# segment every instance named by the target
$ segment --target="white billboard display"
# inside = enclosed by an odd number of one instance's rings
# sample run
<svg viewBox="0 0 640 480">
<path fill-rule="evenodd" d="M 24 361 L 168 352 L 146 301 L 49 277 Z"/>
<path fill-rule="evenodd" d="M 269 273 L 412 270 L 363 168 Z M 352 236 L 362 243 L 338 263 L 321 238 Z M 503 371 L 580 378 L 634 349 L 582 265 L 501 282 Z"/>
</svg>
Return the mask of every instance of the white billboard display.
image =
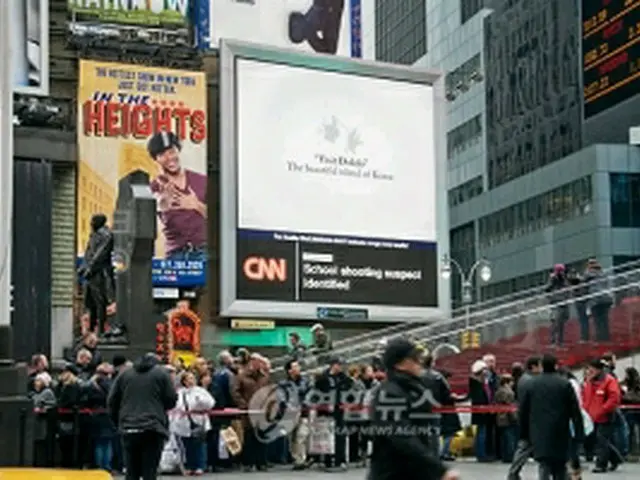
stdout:
<svg viewBox="0 0 640 480">
<path fill-rule="evenodd" d="M 361 41 L 361 0 L 204 0 L 198 11 L 196 22 L 197 44 L 202 49 L 218 49 L 221 38 L 264 44 L 277 47 L 297 48 L 303 51 L 338 55 L 358 58 L 362 56 Z"/>
<path fill-rule="evenodd" d="M 8 35 L 12 40 L 12 69 L 14 80 L 14 92 L 20 93 L 47 96 L 49 92 L 49 0 L 2 0 L 10 2 L 10 10 L 12 30 Z"/>
<path fill-rule="evenodd" d="M 238 317 L 260 315 L 288 318 L 328 318 L 335 309 L 357 318 L 384 321 L 424 319 L 446 305 L 449 290 L 438 282 L 438 257 L 447 252 L 446 179 L 443 151 L 444 103 L 439 75 L 410 68 L 377 64 L 334 57 L 321 57 L 225 41 L 221 47 L 222 154 L 221 159 L 221 315 Z"/>
<path fill-rule="evenodd" d="M 433 86 L 315 70 L 239 58 L 236 65 L 238 144 L 237 151 L 239 228 L 431 242 L 436 242 L 436 218 L 432 210 L 436 202 L 435 151 L 433 126 L 426 121 L 433 118 Z M 404 210 L 410 204 L 427 207 Z"/>
</svg>

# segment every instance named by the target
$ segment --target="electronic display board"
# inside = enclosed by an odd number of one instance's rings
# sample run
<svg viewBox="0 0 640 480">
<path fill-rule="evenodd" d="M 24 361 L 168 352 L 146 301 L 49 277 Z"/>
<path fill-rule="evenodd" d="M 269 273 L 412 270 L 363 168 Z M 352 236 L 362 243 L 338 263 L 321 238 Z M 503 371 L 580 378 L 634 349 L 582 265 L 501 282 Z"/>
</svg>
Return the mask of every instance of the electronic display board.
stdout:
<svg viewBox="0 0 640 480">
<path fill-rule="evenodd" d="M 640 0 L 582 0 L 582 41 L 583 63 L 584 115 L 588 118 L 613 106 L 640 92 Z"/>
</svg>

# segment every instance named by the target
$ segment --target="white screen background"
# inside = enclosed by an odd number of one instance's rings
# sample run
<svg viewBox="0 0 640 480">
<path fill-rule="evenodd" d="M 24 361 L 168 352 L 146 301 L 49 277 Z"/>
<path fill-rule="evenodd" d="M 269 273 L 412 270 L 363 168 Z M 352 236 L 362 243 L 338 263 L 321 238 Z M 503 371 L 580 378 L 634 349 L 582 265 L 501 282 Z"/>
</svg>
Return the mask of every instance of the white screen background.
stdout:
<svg viewBox="0 0 640 480">
<path fill-rule="evenodd" d="M 237 82 L 238 228 L 249 229 L 420 241 L 436 241 L 436 160 L 435 156 L 433 86 L 357 76 L 237 58 Z M 290 171 L 287 162 L 320 167 L 315 159 L 317 154 L 369 159 L 363 169 L 393 176 L 393 181 Z M 347 139 L 354 130 L 358 141 L 349 143 Z M 332 133 L 333 142 L 326 140 L 327 127 Z M 355 150 L 349 150 L 348 145 L 356 145 Z"/>
</svg>

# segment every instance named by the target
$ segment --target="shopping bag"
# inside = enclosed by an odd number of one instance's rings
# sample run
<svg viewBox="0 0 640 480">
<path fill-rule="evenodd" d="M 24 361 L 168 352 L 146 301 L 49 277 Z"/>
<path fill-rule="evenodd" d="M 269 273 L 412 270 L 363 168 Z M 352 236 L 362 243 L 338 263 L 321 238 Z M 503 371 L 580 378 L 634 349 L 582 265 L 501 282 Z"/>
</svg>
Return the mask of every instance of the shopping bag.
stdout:
<svg viewBox="0 0 640 480">
<path fill-rule="evenodd" d="M 165 444 L 162 453 L 159 466 L 159 471 L 163 474 L 177 473 L 182 471 L 184 454 L 182 447 L 182 444 L 178 439 L 175 434 L 171 434 Z"/>
<path fill-rule="evenodd" d="M 335 422 L 333 418 L 327 417 L 317 417 L 310 425 L 309 448 L 309 453 L 313 455 L 333 455 L 335 452 Z"/>
<path fill-rule="evenodd" d="M 226 448 L 231 455 L 236 456 L 241 453 L 242 449 L 242 445 L 238 436 L 234 428 L 232 427 L 228 427 L 220 430 L 220 437 L 223 441 Z"/>
</svg>

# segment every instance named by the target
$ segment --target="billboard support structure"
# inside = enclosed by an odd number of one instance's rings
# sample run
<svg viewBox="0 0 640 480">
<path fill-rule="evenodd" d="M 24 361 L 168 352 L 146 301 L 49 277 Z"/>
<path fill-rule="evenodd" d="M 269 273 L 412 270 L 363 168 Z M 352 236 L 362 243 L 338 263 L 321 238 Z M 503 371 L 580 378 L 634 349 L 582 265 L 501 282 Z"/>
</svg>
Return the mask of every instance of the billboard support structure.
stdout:
<svg viewBox="0 0 640 480">
<path fill-rule="evenodd" d="M 312 320 L 329 308 L 364 310 L 367 321 L 423 321 L 449 309 L 449 285 L 439 280 L 437 259 L 449 251 L 446 194 L 445 127 L 446 110 L 443 76 L 438 72 L 327 55 L 311 54 L 222 39 L 220 47 L 221 165 L 221 212 L 220 235 L 221 315 L 232 317 L 262 317 Z M 249 109 L 265 104 L 267 113 Z M 260 165 L 248 165 L 249 159 L 260 160 Z M 247 91 L 264 99 L 258 103 Z M 261 130 L 251 130 L 248 124 L 259 125 Z M 252 118 L 252 122 L 243 122 L 244 116 Z"/>
</svg>

